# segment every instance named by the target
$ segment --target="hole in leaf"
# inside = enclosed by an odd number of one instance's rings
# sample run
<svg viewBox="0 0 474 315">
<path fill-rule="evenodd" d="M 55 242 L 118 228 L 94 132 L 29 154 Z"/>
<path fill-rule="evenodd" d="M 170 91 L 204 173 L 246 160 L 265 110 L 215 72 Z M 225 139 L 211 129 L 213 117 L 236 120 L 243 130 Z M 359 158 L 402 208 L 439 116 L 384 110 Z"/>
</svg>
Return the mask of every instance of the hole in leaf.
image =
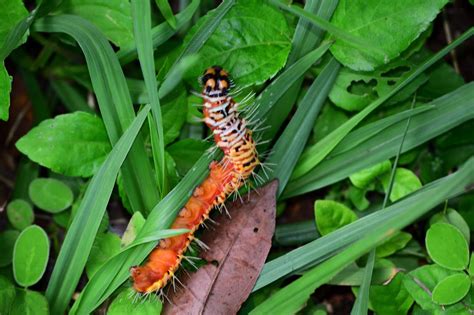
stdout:
<svg viewBox="0 0 474 315">
<path fill-rule="evenodd" d="M 368 83 L 363 80 L 352 81 L 350 85 L 347 87 L 347 91 L 352 94 L 358 95 L 362 95 L 373 94 L 373 88 L 377 85 L 377 81 L 375 79 L 371 79 Z"/>
</svg>

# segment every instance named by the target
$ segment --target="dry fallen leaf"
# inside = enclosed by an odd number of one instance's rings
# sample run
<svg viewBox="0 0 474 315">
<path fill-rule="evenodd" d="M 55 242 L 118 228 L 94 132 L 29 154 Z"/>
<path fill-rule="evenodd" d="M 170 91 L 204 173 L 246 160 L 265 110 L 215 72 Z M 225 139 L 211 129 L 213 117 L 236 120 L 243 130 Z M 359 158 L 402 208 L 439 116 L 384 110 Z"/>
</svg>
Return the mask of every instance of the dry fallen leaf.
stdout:
<svg viewBox="0 0 474 315">
<path fill-rule="evenodd" d="M 168 295 L 169 301 L 164 310 L 164 314 L 235 314 L 249 295 L 263 266 L 271 246 L 271 242 L 275 227 L 276 192 L 278 185 L 277 181 L 273 181 L 262 188 L 251 193 L 249 198 L 243 197 L 245 203 L 235 202 L 227 206 L 232 219 L 222 214 L 217 220 L 218 226 L 205 232 L 201 240 L 211 248 L 200 255 L 209 263 L 190 275 L 183 275 L 179 280 L 185 285 Z"/>
</svg>

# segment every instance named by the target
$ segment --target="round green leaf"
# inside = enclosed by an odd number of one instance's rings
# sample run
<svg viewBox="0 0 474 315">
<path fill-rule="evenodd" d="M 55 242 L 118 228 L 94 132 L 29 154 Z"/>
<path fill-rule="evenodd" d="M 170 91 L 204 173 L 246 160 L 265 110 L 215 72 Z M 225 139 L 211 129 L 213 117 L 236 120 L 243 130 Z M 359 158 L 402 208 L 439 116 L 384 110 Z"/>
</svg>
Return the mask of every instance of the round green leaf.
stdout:
<svg viewBox="0 0 474 315">
<path fill-rule="evenodd" d="M 357 220 L 357 215 L 350 209 L 344 205 L 340 203 L 330 200 L 317 200 L 315 203 L 315 210 L 316 224 L 319 231 L 321 235 L 325 235 L 341 227 L 353 222 Z"/>
<path fill-rule="evenodd" d="M 2 276 L 0 276 L 0 314 L 8 314 L 10 313 L 10 309 L 15 298 L 16 293 L 14 285 L 6 278 Z"/>
<path fill-rule="evenodd" d="M 39 164 L 52 170 L 57 173 L 69 176 L 79 176 L 88 177 L 93 175 L 100 167 L 111 149 L 111 147 L 103 121 L 95 115 L 83 112 L 75 112 L 69 114 L 59 115 L 52 119 L 48 119 L 43 121 L 37 126 L 31 130 L 16 143 L 17 148 L 31 159 Z"/>
<path fill-rule="evenodd" d="M 220 65 L 230 72 L 232 77 L 240 88 L 251 85 L 261 84 L 273 76 L 284 66 L 291 47 L 290 31 L 284 15 L 277 9 L 261 0 L 238 0 L 235 4 L 223 18 L 213 33 L 199 51 L 200 57 L 195 67 L 190 70 L 187 76 L 195 88 L 199 87 L 196 78 L 202 75 L 203 70 L 213 65 Z M 185 38 L 186 44 L 191 38 L 212 13 L 212 12 L 203 17 L 190 31 Z"/>
<path fill-rule="evenodd" d="M 390 160 L 386 160 L 386 161 L 376 164 L 368 168 L 359 171 L 351 175 L 349 178 L 353 185 L 358 188 L 363 189 L 367 187 L 379 176 L 385 173 L 389 173 L 391 169 L 391 164 Z"/>
<path fill-rule="evenodd" d="M 134 303 L 134 297 L 136 293 L 133 289 L 127 288 L 120 292 L 120 293 L 114 300 L 110 306 L 107 312 L 108 315 L 120 315 L 127 314 L 142 315 L 146 315 L 161 314 L 162 304 L 160 300 L 155 298 L 151 299 L 145 299 L 138 303 Z"/>
<path fill-rule="evenodd" d="M 436 223 L 430 227 L 426 235 L 426 247 L 430 257 L 439 265 L 452 270 L 463 270 L 468 266 L 469 256 L 468 244 L 462 233 L 457 228 L 450 224 L 444 223 Z"/>
<path fill-rule="evenodd" d="M 39 208 L 52 213 L 56 213 L 64 210 L 72 204 L 73 198 L 73 192 L 67 185 L 57 179 L 49 178 L 37 178 L 30 183 L 29 190 L 29 195 L 33 203 Z"/>
<path fill-rule="evenodd" d="M 369 297 L 372 308 L 376 314 L 394 315 L 397 314 L 407 314 L 407 313 L 414 301 L 403 284 L 403 278 L 407 276 L 402 273 L 397 273 L 395 277 L 386 285 L 371 285 Z"/>
<path fill-rule="evenodd" d="M 143 226 L 145 222 L 145 218 L 143 216 L 140 212 L 135 212 L 132 216 L 123 235 L 121 239 L 121 247 L 125 247 L 129 245 L 136 237 L 139 231 L 140 231 Z"/>
<path fill-rule="evenodd" d="M 390 201 L 394 202 L 415 191 L 422 187 L 421 183 L 417 176 L 410 170 L 403 168 L 397 168 L 395 173 L 394 182 L 390 196 Z M 390 180 L 390 172 L 385 174 L 384 174 L 381 180 L 385 191 L 388 189 Z"/>
<path fill-rule="evenodd" d="M 338 39 L 330 49 L 335 58 L 344 65 L 355 70 L 370 71 L 382 65 L 399 56 L 428 26 L 448 0 L 406 0 L 388 1 L 366 0 L 340 0 L 331 22 L 335 26 L 349 33 L 362 39 L 370 44 L 379 48 L 383 53 L 375 51 L 366 47 L 357 47 L 352 43 Z"/>
<path fill-rule="evenodd" d="M 0 232 L 0 267 L 3 267 L 9 265 L 12 261 L 14 244 L 20 233 L 18 231 L 14 230 L 6 230 L 8 231 Z"/>
<path fill-rule="evenodd" d="M 463 299 L 471 288 L 471 282 L 469 276 L 464 273 L 459 273 L 454 275 L 449 276 L 444 279 L 437 284 L 432 293 L 432 300 L 436 303 L 442 305 L 446 305 L 453 304 Z"/>
<path fill-rule="evenodd" d="M 11 311 L 10 315 L 49 315 L 49 308 L 48 303 L 45 297 L 41 293 L 33 291 L 28 290 L 16 289 L 16 295 Z"/>
<path fill-rule="evenodd" d="M 13 271 L 16 282 L 20 285 L 26 287 L 30 286 L 38 282 L 41 278 L 46 268 L 49 256 L 49 240 L 47 235 L 43 229 L 35 224 L 22 231 L 15 243 L 13 254 Z"/>
<path fill-rule="evenodd" d="M 33 210 L 31 206 L 27 201 L 20 199 L 16 199 L 9 203 L 7 207 L 7 216 L 9 221 L 13 227 L 19 230 L 22 230 L 29 226 L 33 223 L 34 219 L 34 215 Z"/>
<path fill-rule="evenodd" d="M 396 233 L 395 235 L 379 246 L 377 247 L 376 251 L 377 257 L 386 257 L 391 255 L 399 250 L 403 249 L 408 243 L 412 238 L 411 234 L 406 232 L 401 231 L 401 232 Z"/>
</svg>

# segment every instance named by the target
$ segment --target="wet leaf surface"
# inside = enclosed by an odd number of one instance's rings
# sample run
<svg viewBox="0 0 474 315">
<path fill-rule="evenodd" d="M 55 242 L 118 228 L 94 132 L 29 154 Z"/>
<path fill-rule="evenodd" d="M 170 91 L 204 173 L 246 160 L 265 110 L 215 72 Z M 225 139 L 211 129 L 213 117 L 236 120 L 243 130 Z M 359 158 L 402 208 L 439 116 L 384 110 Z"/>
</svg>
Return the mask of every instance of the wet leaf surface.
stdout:
<svg viewBox="0 0 474 315">
<path fill-rule="evenodd" d="M 258 190 L 250 193 L 249 198 L 243 196 L 244 203 L 237 201 L 227 206 L 232 219 L 224 215 L 219 216 L 214 230 L 210 229 L 203 234 L 202 240 L 210 249 L 202 252 L 201 257 L 210 262 L 189 276 L 184 274 L 180 279 L 184 286 L 168 295 L 170 302 L 165 306 L 164 314 L 235 314 L 251 292 L 270 249 L 275 226 L 275 214 L 276 204 L 275 199 L 278 183 L 275 181 Z"/>
</svg>

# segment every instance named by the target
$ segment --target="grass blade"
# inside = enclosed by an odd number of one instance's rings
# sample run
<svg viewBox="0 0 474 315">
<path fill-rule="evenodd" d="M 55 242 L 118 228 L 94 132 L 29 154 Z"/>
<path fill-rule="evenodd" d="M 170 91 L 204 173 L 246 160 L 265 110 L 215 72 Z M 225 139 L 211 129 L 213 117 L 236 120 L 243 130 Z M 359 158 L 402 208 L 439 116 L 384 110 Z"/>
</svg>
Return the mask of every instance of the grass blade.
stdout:
<svg viewBox="0 0 474 315">
<path fill-rule="evenodd" d="M 308 173 L 301 177 L 289 182 L 281 198 L 288 198 L 321 188 L 341 180 L 362 169 L 396 156 L 398 148 L 404 128 L 404 123 L 400 119 L 412 115 L 412 123 L 408 131 L 402 153 L 406 152 L 429 140 L 474 117 L 474 83 L 469 83 L 450 93 L 433 101 L 428 107 L 415 108 L 413 114 L 408 111 L 391 116 L 365 126 L 354 131 L 347 135 L 328 157 Z M 365 139 L 361 143 L 360 139 Z"/>
<path fill-rule="evenodd" d="M 391 92 L 373 102 L 342 125 L 320 141 L 310 147 L 303 153 L 299 162 L 292 176 L 293 179 L 300 177 L 307 173 L 324 159 L 345 136 L 357 125 L 372 112 L 415 79 L 419 75 L 443 57 L 450 51 L 462 43 L 473 35 L 474 35 L 474 28 L 471 28 L 450 44 L 441 50 L 432 57 L 427 60 L 417 68 L 405 79 L 400 81 L 396 84 Z"/>
<path fill-rule="evenodd" d="M 94 25 L 80 17 L 71 15 L 58 15 L 40 19 L 35 22 L 34 27 L 37 31 L 66 33 L 76 40 L 84 53 L 94 89 L 111 144 L 115 144 L 118 139 L 134 118 L 135 114 L 123 72 L 113 50 L 106 38 Z M 128 198 L 134 211 L 148 212 L 157 203 L 158 195 L 151 165 L 145 151 L 143 136 L 139 134 L 121 170 L 123 176 Z"/>
<path fill-rule="evenodd" d="M 93 177 L 86 191 L 83 199 L 64 240 L 46 291 L 46 295 L 53 314 L 63 314 L 68 304 L 83 271 L 100 224 L 102 216 L 103 216 L 112 193 L 119 170 L 135 140 L 150 108 L 147 105 L 139 114 L 121 138 L 116 144 L 99 170 Z"/>
<path fill-rule="evenodd" d="M 327 97 L 339 72 L 340 64 L 333 58 L 328 63 L 310 87 L 290 122 L 281 135 L 272 149 L 272 153 L 266 161 L 270 165 L 275 165 L 275 170 L 269 169 L 268 174 L 263 167 L 263 170 L 270 180 L 277 178 L 279 181 L 279 186 L 277 196 L 279 196 L 285 187 L 313 128 L 315 120 Z M 290 156 L 287 152 L 291 152 Z"/>
<path fill-rule="evenodd" d="M 288 88 L 294 84 L 299 78 L 303 76 L 306 71 L 329 49 L 331 43 L 325 43 L 301 58 L 291 66 L 289 67 L 276 78 L 259 96 L 254 106 L 258 107 L 258 111 L 252 119 L 256 121 L 262 121 L 264 118 L 272 108 L 282 97 L 288 90 Z"/>
<path fill-rule="evenodd" d="M 63 104 L 70 112 L 78 111 L 82 111 L 90 113 L 96 113 L 91 107 L 89 107 L 84 98 L 80 93 L 69 84 L 62 80 L 51 80 L 50 83 L 53 89 L 56 93 Z"/>
<path fill-rule="evenodd" d="M 177 22 L 175 16 L 174 16 L 171 8 L 167 0 L 155 0 L 156 4 L 158 7 L 161 13 L 168 23 L 173 29 L 177 29 Z"/>
<path fill-rule="evenodd" d="M 173 29 L 167 22 L 163 22 L 163 23 L 157 26 L 153 27 L 152 31 L 152 36 L 153 48 L 155 49 L 164 43 L 175 34 L 177 30 L 178 30 L 184 26 L 189 22 L 196 12 L 199 7 L 200 0 L 193 0 L 184 10 L 176 15 L 176 29 Z M 134 41 L 122 47 L 117 53 L 117 57 L 119 58 L 122 65 L 129 63 L 137 58 L 137 51 L 136 44 Z"/>
<path fill-rule="evenodd" d="M 139 60 L 144 79 L 151 108 L 152 120 L 150 124 L 155 125 L 149 130 L 152 132 L 156 130 L 157 134 L 151 133 L 153 158 L 155 162 L 155 171 L 157 174 L 157 184 L 159 193 L 161 198 L 168 193 L 168 183 L 166 173 L 164 139 L 162 115 L 158 93 L 158 84 L 156 79 L 154 59 L 152 44 L 151 25 L 151 16 L 150 1 L 132 0 L 131 4 L 133 21 L 134 37 L 137 44 L 137 48 Z"/>
<path fill-rule="evenodd" d="M 329 22 L 325 19 L 313 14 L 306 11 L 295 5 L 288 5 L 287 3 L 276 0 L 269 0 L 272 4 L 281 8 L 310 22 L 316 26 L 328 32 L 337 38 L 351 45 L 365 50 L 369 49 L 373 51 L 381 54 L 385 56 L 386 54 L 380 48 L 365 40 L 359 37 L 351 35 L 350 33 L 336 27 Z"/>
<path fill-rule="evenodd" d="M 251 314 L 265 314 L 269 312 L 274 313 L 277 309 L 279 314 L 293 313 L 299 309 L 315 289 L 328 281 L 349 264 L 391 236 L 397 231 L 411 223 L 437 205 L 445 200 L 466 192 L 474 181 L 474 158 L 471 158 L 455 173 L 423 187 L 422 189 L 397 203 L 383 210 L 378 211 L 342 228 L 315 241 L 324 244 L 335 234 L 342 235 L 352 232 L 355 228 L 360 229 L 352 245 L 348 247 L 338 254 L 320 264 L 289 285 L 275 293 L 252 311 Z M 283 266 L 287 268 L 284 276 L 297 267 L 293 263 L 287 264 L 292 261 L 287 254 L 277 259 L 281 262 L 271 271 L 274 275 L 277 269 L 281 270 Z M 267 267 L 267 273 L 262 273 L 254 290 L 274 281 L 284 275 L 267 279 L 269 271 Z M 372 224 L 375 220 L 379 224 Z M 312 257 L 317 258 L 318 254 Z M 340 244 L 337 248 L 341 249 Z"/>
</svg>

